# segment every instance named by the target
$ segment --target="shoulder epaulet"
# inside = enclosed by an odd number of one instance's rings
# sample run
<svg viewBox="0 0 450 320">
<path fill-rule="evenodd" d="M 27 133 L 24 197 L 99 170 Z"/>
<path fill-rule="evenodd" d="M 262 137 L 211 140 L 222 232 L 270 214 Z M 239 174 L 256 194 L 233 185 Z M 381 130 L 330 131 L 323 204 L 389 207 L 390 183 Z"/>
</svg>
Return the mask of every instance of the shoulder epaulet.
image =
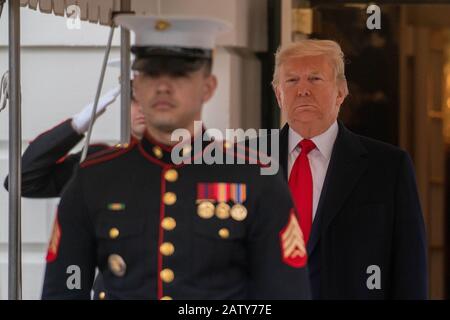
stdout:
<svg viewBox="0 0 450 320">
<path fill-rule="evenodd" d="M 85 161 L 82 162 L 80 166 L 84 168 L 97 164 L 109 161 L 122 155 L 132 150 L 137 144 L 137 140 L 133 139 L 129 144 L 119 144 L 115 145 L 94 153 L 88 156 Z"/>
</svg>

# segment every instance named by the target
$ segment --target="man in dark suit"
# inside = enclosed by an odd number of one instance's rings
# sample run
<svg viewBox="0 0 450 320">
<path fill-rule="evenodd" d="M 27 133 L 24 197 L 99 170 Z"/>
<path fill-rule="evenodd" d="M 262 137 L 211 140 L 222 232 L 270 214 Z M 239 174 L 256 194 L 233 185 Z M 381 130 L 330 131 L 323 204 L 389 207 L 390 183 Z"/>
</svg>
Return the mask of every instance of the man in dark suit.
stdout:
<svg viewBox="0 0 450 320">
<path fill-rule="evenodd" d="M 412 162 L 407 153 L 393 146 L 351 133 L 337 118 L 340 107 L 348 93 L 344 69 L 343 53 L 336 42 L 325 40 L 304 40 L 280 48 L 277 53 L 273 84 L 279 105 L 287 116 L 287 123 L 280 133 L 280 162 L 299 213 L 300 224 L 307 242 L 308 261 L 313 298 L 318 299 L 423 299 L 427 298 L 426 239 L 422 213 L 419 201 Z"/>
</svg>

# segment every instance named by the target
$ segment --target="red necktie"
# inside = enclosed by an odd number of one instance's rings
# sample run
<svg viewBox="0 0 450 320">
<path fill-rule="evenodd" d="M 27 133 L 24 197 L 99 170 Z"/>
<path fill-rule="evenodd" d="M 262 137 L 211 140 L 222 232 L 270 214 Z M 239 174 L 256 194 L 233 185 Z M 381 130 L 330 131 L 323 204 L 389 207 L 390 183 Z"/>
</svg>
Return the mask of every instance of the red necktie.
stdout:
<svg viewBox="0 0 450 320">
<path fill-rule="evenodd" d="M 300 226 L 304 235 L 305 244 L 307 243 L 309 238 L 312 224 L 313 206 L 313 182 L 309 160 L 307 156 L 310 151 L 316 148 L 315 144 L 311 140 L 303 139 L 299 144 L 301 151 L 292 168 L 289 179 L 289 187 L 299 215 Z"/>
</svg>

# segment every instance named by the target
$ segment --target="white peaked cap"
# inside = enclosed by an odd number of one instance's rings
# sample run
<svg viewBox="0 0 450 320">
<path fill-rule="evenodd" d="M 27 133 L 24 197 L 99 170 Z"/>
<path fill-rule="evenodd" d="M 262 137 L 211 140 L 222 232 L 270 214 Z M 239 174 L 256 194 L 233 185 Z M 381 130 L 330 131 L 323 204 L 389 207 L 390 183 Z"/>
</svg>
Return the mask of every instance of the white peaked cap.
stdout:
<svg viewBox="0 0 450 320">
<path fill-rule="evenodd" d="M 143 16 L 128 14 L 121 14 L 116 16 L 114 20 L 116 24 L 135 32 L 135 47 L 175 47 L 210 50 L 214 49 L 218 35 L 231 30 L 231 26 L 227 22 L 216 19 L 201 17 L 171 16 Z"/>
</svg>

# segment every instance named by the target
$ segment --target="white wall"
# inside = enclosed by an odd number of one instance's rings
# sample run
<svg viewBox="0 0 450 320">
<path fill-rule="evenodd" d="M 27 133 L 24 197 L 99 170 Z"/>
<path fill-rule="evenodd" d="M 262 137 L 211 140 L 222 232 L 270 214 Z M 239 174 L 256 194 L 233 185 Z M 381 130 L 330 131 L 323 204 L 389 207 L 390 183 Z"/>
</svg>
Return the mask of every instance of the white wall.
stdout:
<svg viewBox="0 0 450 320">
<path fill-rule="evenodd" d="M 21 11 L 22 61 L 22 116 L 23 148 L 26 148 L 28 142 L 42 132 L 74 114 L 94 98 L 103 56 L 103 46 L 107 42 L 108 28 L 83 22 L 80 30 L 67 30 L 65 18 L 47 15 L 23 8 Z M 207 126 L 222 129 L 254 125 L 259 125 L 259 63 L 250 49 L 244 53 L 230 48 L 231 40 L 227 44 L 228 48 L 219 48 L 216 53 L 214 72 L 219 78 L 218 92 L 205 107 L 203 116 Z M 22 199 L 23 278 L 23 299 L 38 299 L 40 295 L 44 266 L 44 260 L 57 200 L 36 200 Z M 7 299 L 7 282 L 8 195 L 3 188 L 3 180 L 8 171 L 8 109 L 0 113 L 0 299 Z M 94 131 L 93 140 L 114 143 L 119 139 L 119 103 L 117 100 L 97 122 Z M 6 5 L 0 18 L 0 74 L 8 69 L 8 9 Z M 104 84 L 104 91 L 118 84 L 119 70 L 108 69 Z M 118 45 L 119 31 L 116 31 L 111 57 L 119 57 Z M 249 36 L 244 39 L 237 40 L 236 46 L 245 46 Z M 254 46 L 262 49 L 265 45 L 264 41 Z M 238 6 L 234 5 L 229 10 L 238 10 Z M 248 1 L 255 4 L 254 0 Z"/>
</svg>

